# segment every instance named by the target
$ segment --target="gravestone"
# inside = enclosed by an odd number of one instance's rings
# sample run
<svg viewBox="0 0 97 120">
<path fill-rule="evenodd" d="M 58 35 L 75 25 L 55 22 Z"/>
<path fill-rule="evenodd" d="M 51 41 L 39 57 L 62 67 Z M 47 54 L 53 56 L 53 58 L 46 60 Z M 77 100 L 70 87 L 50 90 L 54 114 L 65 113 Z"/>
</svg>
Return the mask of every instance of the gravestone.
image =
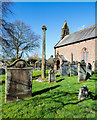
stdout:
<svg viewBox="0 0 97 120">
<path fill-rule="evenodd" d="M 73 76 L 78 74 L 78 68 L 76 63 L 74 62 L 70 64 L 70 76 Z"/>
<path fill-rule="evenodd" d="M 97 71 L 97 59 L 95 62 L 95 71 Z"/>
<path fill-rule="evenodd" d="M 50 69 L 48 73 L 49 75 L 49 81 L 50 83 L 55 82 L 56 82 L 56 71 L 52 69 Z"/>
<path fill-rule="evenodd" d="M 40 70 L 41 68 L 41 62 L 40 61 L 36 61 L 35 64 L 35 70 Z"/>
<path fill-rule="evenodd" d="M 89 62 L 87 65 L 86 73 L 87 71 L 86 75 L 86 79 L 88 79 L 92 74 L 92 66 Z"/>
<path fill-rule="evenodd" d="M 78 101 L 80 101 L 86 99 L 88 96 L 88 87 L 85 85 L 83 85 L 83 87 L 79 89 Z"/>
<path fill-rule="evenodd" d="M 27 64 L 25 60 L 16 60 L 14 63 L 9 66 L 6 66 L 6 74 L 5 89 L 5 103 L 15 101 L 17 101 L 25 98 L 32 97 L 32 68 L 31 66 Z"/>
<path fill-rule="evenodd" d="M 86 80 L 86 64 L 84 60 L 82 60 L 82 61 L 78 63 L 78 81 L 81 82 Z"/>
<path fill-rule="evenodd" d="M 68 76 L 69 74 L 68 70 L 69 68 L 68 64 L 69 63 L 66 62 L 62 63 L 62 64 L 60 68 L 61 77 L 62 76 Z"/>
</svg>

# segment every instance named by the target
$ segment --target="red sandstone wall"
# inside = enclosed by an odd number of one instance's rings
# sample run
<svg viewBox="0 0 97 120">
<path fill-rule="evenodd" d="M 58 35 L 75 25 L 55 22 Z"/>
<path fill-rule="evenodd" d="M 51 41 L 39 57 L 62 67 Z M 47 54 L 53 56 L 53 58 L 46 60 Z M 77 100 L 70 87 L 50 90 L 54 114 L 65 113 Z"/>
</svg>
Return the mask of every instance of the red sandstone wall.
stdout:
<svg viewBox="0 0 97 120">
<path fill-rule="evenodd" d="M 95 60 L 97 60 L 97 37 L 95 40 Z"/>
<path fill-rule="evenodd" d="M 87 48 L 88 54 L 88 61 L 86 62 L 93 64 L 93 60 L 94 62 L 96 58 L 97 60 L 97 38 L 95 39 L 93 39 L 81 42 L 74 44 L 69 45 L 57 48 L 56 49 L 56 55 L 58 50 L 59 52 L 60 53 L 58 54 L 63 55 L 71 62 L 71 53 L 73 53 L 73 60 L 75 61 L 79 61 L 79 62 L 83 59 L 82 54 L 82 50 L 84 47 Z M 96 53 L 96 57 L 95 55 Z"/>
</svg>

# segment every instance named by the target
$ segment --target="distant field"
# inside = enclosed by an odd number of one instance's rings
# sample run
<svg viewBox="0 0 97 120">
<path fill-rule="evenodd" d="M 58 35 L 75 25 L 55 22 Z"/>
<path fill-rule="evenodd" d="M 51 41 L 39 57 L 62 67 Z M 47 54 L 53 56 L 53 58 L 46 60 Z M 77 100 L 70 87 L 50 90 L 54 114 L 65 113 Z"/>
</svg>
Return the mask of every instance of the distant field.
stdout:
<svg viewBox="0 0 97 120">
<path fill-rule="evenodd" d="M 0 84 L 0 89 L 2 86 L 2 117 L 5 118 L 95 118 L 95 113 L 96 115 L 97 109 L 96 104 L 97 94 L 95 91 L 95 83 L 97 80 L 97 75 L 96 73 L 92 75 L 91 78 L 84 82 L 79 83 L 77 79 L 77 76 L 71 77 L 60 77 L 58 74 L 57 78 L 56 83 L 40 82 L 38 82 L 34 79 L 32 82 L 32 92 L 33 97 L 22 100 L 17 102 L 9 103 L 5 104 L 4 102 L 5 96 L 5 84 L 1 85 Z M 89 92 L 91 92 L 91 94 L 86 100 L 79 102 L 78 101 L 78 96 L 79 90 L 83 85 L 87 85 L 89 88 Z M 39 75 L 41 73 L 40 71 L 36 71 L 32 73 L 35 76 Z M 3 78 L 4 80 L 4 75 Z"/>
</svg>

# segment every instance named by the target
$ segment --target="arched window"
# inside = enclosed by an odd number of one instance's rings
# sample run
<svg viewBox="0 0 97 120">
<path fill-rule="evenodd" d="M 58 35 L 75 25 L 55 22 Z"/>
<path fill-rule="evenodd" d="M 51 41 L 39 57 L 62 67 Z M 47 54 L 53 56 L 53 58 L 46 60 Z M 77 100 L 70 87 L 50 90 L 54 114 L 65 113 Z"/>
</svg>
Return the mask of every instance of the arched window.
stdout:
<svg viewBox="0 0 97 120">
<path fill-rule="evenodd" d="M 88 52 L 86 48 L 84 47 L 82 50 L 82 61 L 83 59 L 86 63 L 88 60 Z"/>
</svg>

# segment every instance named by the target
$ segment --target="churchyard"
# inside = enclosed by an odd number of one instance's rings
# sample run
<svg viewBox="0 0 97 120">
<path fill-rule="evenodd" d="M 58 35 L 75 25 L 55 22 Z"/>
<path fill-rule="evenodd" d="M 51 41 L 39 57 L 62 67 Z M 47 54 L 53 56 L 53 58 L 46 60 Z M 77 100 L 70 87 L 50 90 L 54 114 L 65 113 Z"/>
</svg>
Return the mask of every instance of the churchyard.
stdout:
<svg viewBox="0 0 97 120">
<path fill-rule="evenodd" d="M 1 98 L 2 104 L 2 118 L 95 118 L 95 117 L 97 110 L 96 104 L 97 92 L 95 88 L 95 84 L 97 80 L 97 72 L 93 72 L 92 74 L 94 74 L 86 81 L 82 82 L 78 82 L 78 76 L 67 76 L 61 77 L 59 72 L 56 75 L 56 82 L 52 83 L 47 82 L 49 81 L 41 82 L 36 81 L 37 77 L 37 76 L 41 75 L 41 71 L 37 70 L 39 71 L 33 71 L 32 87 L 32 97 L 26 98 L 22 100 L 5 104 L 5 85 L 4 81 L 5 79 L 5 75 L 2 76 L 2 80 L 0 77 L 0 82 L 3 81 L 1 85 L 0 84 L 0 88 L 2 88 L 2 100 Z M 83 85 L 87 85 L 89 89 L 89 95 L 86 99 L 82 101 L 78 101 L 78 98 L 79 90 Z M 48 73 L 48 70 L 45 72 Z"/>
</svg>

